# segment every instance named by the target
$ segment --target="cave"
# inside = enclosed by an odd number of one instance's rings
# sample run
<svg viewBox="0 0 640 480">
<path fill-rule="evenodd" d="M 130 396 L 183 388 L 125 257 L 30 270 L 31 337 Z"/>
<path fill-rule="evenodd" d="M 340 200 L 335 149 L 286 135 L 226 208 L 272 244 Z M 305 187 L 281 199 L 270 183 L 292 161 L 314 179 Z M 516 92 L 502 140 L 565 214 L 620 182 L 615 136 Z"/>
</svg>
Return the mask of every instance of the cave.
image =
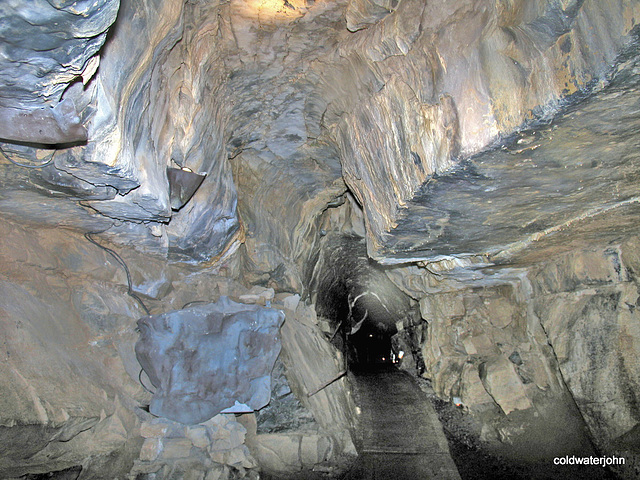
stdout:
<svg viewBox="0 0 640 480">
<path fill-rule="evenodd" d="M 0 478 L 81 480 L 376 479 L 404 478 L 493 479 L 563 478 L 626 479 L 640 476 L 640 47 L 640 0 L 74 0 L 3 0 L 0 11 Z"/>
<path fill-rule="evenodd" d="M 311 282 L 312 290 L 317 292 L 314 302 L 317 314 L 325 320 L 329 341 L 341 352 L 346 370 L 368 369 L 373 370 L 400 363 L 402 358 L 396 358 L 402 350 L 401 357 L 405 356 L 405 350 L 419 351 L 419 343 L 408 339 L 405 335 L 397 335 L 400 331 L 420 323 L 420 314 L 414 302 L 389 279 L 380 265 L 368 257 L 364 239 L 355 235 L 340 235 L 328 234 L 322 241 L 321 253 L 316 263 Z"/>
</svg>

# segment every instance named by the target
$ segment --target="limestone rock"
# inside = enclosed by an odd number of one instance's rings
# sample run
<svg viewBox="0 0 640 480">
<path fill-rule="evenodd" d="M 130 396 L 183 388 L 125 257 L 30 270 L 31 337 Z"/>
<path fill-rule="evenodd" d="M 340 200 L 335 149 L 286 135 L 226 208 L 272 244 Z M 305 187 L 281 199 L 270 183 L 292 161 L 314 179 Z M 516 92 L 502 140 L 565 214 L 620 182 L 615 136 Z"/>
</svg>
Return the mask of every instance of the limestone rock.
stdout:
<svg viewBox="0 0 640 480">
<path fill-rule="evenodd" d="M 340 353 L 327 341 L 317 327 L 298 322 L 295 317 L 288 317 L 282 328 L 282 359 L 287 371 L 287 376 L 294 392 L 300 401 L 312 411 L 317 422 L 326 429 L 347 429 L 351 422 L 349 415 L 353 410 L 352 400 L 348 395 L 344 381 L 344 369 Z"/>
<path fill-rule="evenodd" d="M 308 433 L 304 434 L 293 434 L 282 433 L 278 434 L 261 434 L 252 439 L 250 444 L 253 454 L 263 469 L 273 474 L 285 474 L 306 469 L 311 469 L 315 466 L 334 459 L 335 440 L 330 435 L 321 435 Z"/>
<path fill-rule="evenodd" d="M 607 81 L 611 66 L 624 47 L 638 13 L 639 3 L 617 2 L 605 17 L 595 5 L 584 3 L 551 7 L 549 2 L 541 1 L 524 8 L 522 4 L 460 5 L 449 2 L 401 2 L 397 9 L 373 26 L 356 32 L 339 46 L 344 63 L 351 62 L 350 55 L 367 55 L 357 68 L 354 78 L 375 77 L 380 84 L 368 95 L 353 95 L 353 103 L 335 109 L 352 113 L 340 116 L 340 144 L 345 180 L 363 206 L 367 223 L 368 252 L 377 260 L 389 263 L 461 253 L 481 253 L 478 231 L 472 233 L 467 222 L 458 233 L 450 233 L 450 222 L 455 223 L 459 209 L 450 210 L 432 202 L 435 190 L 444 189 L 458 178 L 457 159 L 470 157 L 498 140 L 522 129 L 533 119 L 548 118 L 556 112 L 562 99 L 577 93 L 590 91 Z M 455 251 L 445 249 L 451 240 L 467 233 L 474 244 L 456 246 Z M 465 205 L 484 188 L 474 188 L 474 193 L 465 192 L 461 205 Z M 406 205 L 414 206 L 417 222 L 412 223 Z M 599 34 L 593 34 L 593 23 L 608 26 Z M 491 224 L 490 214 L 477 222 L 477 226 Z M 576 48 L 581 42 L 600 48 L 592 50 Z M 424 114 L 424 125 L 417 127 L 418 117 L 415 112 Z M 530 228 L 542 231 L 532 222 L 537 218 L 532 211 Z M 497 178 L 498 172 L 494 174 L 482 173 L 483 178 Z M 442 181 L 437 178 L 445 172 L 451 177 Z M 418 188 L 429 177 L 430 187 Z M 474 181 L 463 174 L 459 182 Z M 451 196 L 447 193 L 443 203 L 451 204 Z M 387 138 L 379 132 L 398 132 Z M 434 244 L 442 247 L 437 252 L 430 249 Z M 564 211 L 568 215 L 575 212 L 570 208 Z"/>
<path fill-rule="evenodd" d="M 163 448 L 163 441 L 159 438 L 147 438 L 144 442 L 141 449 L 140 454 L 140 459 L 144 461 L 154 461 L 159 457 L 162 452 Z"/>
<path fill-rule="evenodd" d="M 300 402 L 293 393 L 286 375 L 284 365 L 280 357 L 276 362 L 272 375 L 272 386 L 271 399 L 268 405 L 255 413 L 255 419 L 257 422 L 257 430 L 260 433 L 268 433 L 292 431 L 300 431 L 317 430 L 318 426 L 311 411 Z"/>
<path fill-rule="evenodd" d="M 218 463 L 231 466 L 238 468 L 255 468 L 257 464 L 245 444 L 247 431 L 244 425 L 229 415 L 219 415 L 204 423 L 208 431 L 211 442 L 207 450 L 211 459 Z M 244 415 L 241 418 L 248 416 Z"/>
<path fill-rule="evenodd" d="M 191 449 L 193 445 L 190 439 L 184 438 L 166 438 L 162 440 L 162 450 L 159 452 L 163 459 L 173 459 L 186 458 L 190 456 Z"/>
<path fill-rule="evenodd" d="M 203 426 L 198 425 L 196 426 L 189 426 L 185 428 L 185 433 L 186 437 L 190 440 L 195 447 L 205 449 L 210 445 L 211 441 L 209 437 L 207 429 Z"/>
<path fill-rule="evenodd" d="M 488 393 L 506 414 L 508 414 L 515 410 L 526 410 L 533 406 L 527 395 L 521 380 L 517 374 L 513 365 L 508 359 L 501 356 L 485 364 L 481 365 L 480 377 L 485 388 Z"/>
<path fill-rule="evenodd" d="M 136 354 L 156 390 L 150 405 L 151 413 L 187 424 L 201 423 L 232 406 L 237 401 L 254 409 L 258 409 L 270 402 L 270 374 L 280 349 L 278 329 L 284 317 L 282 312 L 257 306 L 247 306 L 230 301 L 227 297 L 222 297 L 220 301 L 214 304 L 196 306 L 183 310 L 142 318 L 138 323 L 142 335 L 136 345 Z"/>
<path fill-rule="evenodd" d="M 432 297 L 428 296 L 420 300 L 420 308 L 422 317 L 429 322 L 436 320 L 460 318 L 464 316 L 465 312 L 465 307 L 463 299 L 458 293 L 452 293 L 450 294 L 444 294 Z"/>
<path fill-rule="evenodd" d="M 61 229 L 37 230 L 14 224 L 4 219 L 1 226 L 0 283 L 0 328 L 3 337 L 2 364 L 0 379 L 0 422 L 3 433 L 0 440 L 0 477 L 22 476 L 31 472 L 63 470 L 85 463 L 87 471 L 113 453 L 129 449 L 114 466 L 114 471 L 128 470 L 127 463 L 130 455 L 137 453 L 141 443 L 131 438 L 139 422 L 130 408 L 144 398 L 143 390 L 126 371 L 118 349 L 126 350 L 127 338 L 141 309 L 135 301 L 123 293 L 124 274 L 111 264 L 107 254 L 93 246 L 79 234 Z"/>
<path fill-rule="evenodd" d="M 259 463 L 268 470 L 276 472 L 299 471 L 302 467 L 299 456 L 300 446 L 300 436 L 276 434 L 262 434 L 255 438 L 252 448 Z"/>
<path fill-rule="evenodd" d="M 300 297 L 297 293 L 296 295 L 292 295 L 287 297 L 283 300 L 283 302 L 285 310 L 291 310 L 289 311 L 295 312 L 300 302 Z"/>
<path fill-rule="evenodd" d="M 422 315 L 430 320 L 421 349 L 425 364 L 425 376 L 432 379 L 435 392 L 446 399 L 455 396 L 462 398 L 464 406 L 472 411 L 482 412 L 503 401 L 510 402 L 509 397 L 513 397 L 513 405 L 505 403 L 505 412 L 541 401 L 539 392 L 547 391 L 549 396 L 556 397 L 564 390 L 558 378 L 556 362 L 537 317 L 530 315 L 522 303 L 524 289 L 517 276 L 508 283 L 491 285 L 485 285 L 486 279 L 480 277 L 477 288 L 472 287 L 473 283 L 463 290 L 427 295 L 420 302 Z M 499 399 L 493 396 L 493 389 L 497 392 Z M 512 387 L 514 393 L 506 394 Z M 487 371 L 491 379 L 486 380 Z"/>
<path fill-rule="evenodd" d="M 636 307 L 638 297 L 636 277 L 633 268 L 628 269 L 621 259 L 629 258 L 632 262 L 637 243 L 633 239 L 619 248 L 580 252 L 563 255 L 558 261 L 536 269 L 529 275 L 535 292 L 541 292 L 533 301 L 535 311 L 544 326 L 556 355 L 564 378 L 587 424 L 599 442 L 619 437 L 636 426 L 637 407 L 630 399 L 628 390 L 639 383 L 637 361 L 640 344 L 640 331 L 637 327 L 639 311 Z"/>
<path fill-rule="evenodd" d="M 342 455 L 354 455 L 355 449 L 350 433 L 355 423 L 355 406 L 351 397 L 341 354 L 336 348 L 327 341 L 317 325 L 310 322 L 301 322 L 291 311 L 287 311 L 287 318 L 281 330 L 282 338 L 282 357 L 290 387 L 298 399 L 313 415 L 320 428 L 321 437 L 314 437 L 314 441 L 300 439 L 307 438 L 308 432 L 290 437 L 276 437 L 277 441 L 273 448 L 260 441 L 255 454 L 261 464 L 260 457 L 275 471 L 286 469 L 307 467 L 312 458 L 327 456 L 329 462 L 339 462 Z M 304 463 L 300 455 L 300 449 L 295 450 L 295 444 L 305 446 Z M 300 303 L 296 311 L 302 313 L 310 307 Z M 330 449 L 325 452 L 325 445 L 331 445 Z"/>
<path fill-rule="evenodd" d="M 393 227 L 397 209 L 411 199 L 418 188 L 432 172 L 449 169 L 452 165 L 452 158 L 457 150 L 455 142 L 457 124 L 456 111 L 450 97 L 443 97 L 437 105 L 424 105 L 415 96 L 409 85 L 394 78 L 368 102 L 360 104 L 354 112 L 344 119 L 342 126 L 344 132 L 339 137 L 345 182 L 351 186 L 366 214 L 369 239 L 372 244 L 368 245 L 370 253 L 376 251 L 376 240 Z M 402 136 L 389 138 L 386 133 L 390 131 L 402 131 Z M 368 163 L 379 156 L 377 169 L 369 168 Z M 363 136 L 359 129 L 360 124 L 367 127 L 367 137 Z M 380 122 L 371 122 L 371 118 L 380 119 Z M 389 192 L 383 196 L 379 192 Z"/>
<path fill-rule="evenodd" d="M 159 433 L 159 428 L 149 428 L 154 426 L 163 427 L 164 435 L 159 437 L 146 438 L 139 457 L 130 473 L 131 476 L 149 474 L 156 474 L 158 478 L 191 478 L 195 479 L 214 478 L 222 479 L 239 478 L 257 478 L 257 465 L 245 444 L 247 430 L 238 420 L 246 422 L 248 415 L 237 416 L 228 414 L 219 414 L 203 423 L 189 426 L 163 418 L 155 418 L 143 425 L 142 432 L 155 434 Z"/>
<path fill-rule="evenodd" d="M 494 399 L 490 396 L 480 378 L 477 366 L 470 363 L 466 363 L 463 368 L 460 378 L 461 387 L 460 388 L 460 397 L 464 406 L 466 406 L 472 411 L 479 410 L 488 405 L 493 405 Z"/>
<path fill-rule="evenodd" d="M 248 293 L 239 296 L 239 300 L 243 303 L 265 305 L 269 302 L 269 303 L 274 299 L 275 293 L 272 288 L 266 288 L 257 286 L 253 286 Z"/>
<path fill-rule="evenodd" d="M 64 91 L 78 77 L 86 85 L 94 75 L 100 60 L 98 53 L 106 38 L 107 31 L 117 17 L 119 0 L 104 0 L 71 5 L 52 1 L 41 0 L 27 8 L 15 1 L 4 2 L 0 7 L 0 15 L 4 20 L 0 35 L 4 53 L 0 62 L 0 120 L 3 140 L 41 144 L 58 144 L 86 141 L 87 133 L 71 99 L 60 101 Z"/>
<path fill-rule="evenodd" d="M 355 418 L 342 356 L 326 339 L 334 334 L 340 310 L 359 294 L 367 314 L 375 307 L 398 345 L 414 347 L 410 357 L 421 370 L 419 348 L 437 396 L 459 396 L 471 412 L 492 416 L 500 405 L 512 426 L 496 428 L 506 442 L 525 429 L 519 420 L 571 394 L 594 437 L 603 444 L 632 442 L 637 431 L 638 349 L 638 154 L 638 0 L 508 2 L 383 0 L 289 1 L 274 10 L 250 1 L 117 0 L 5 2 L 0 5 L 0 140 L 9 159 L 48 166 L 28 170 L 0 157 L 0 359 L 4 368 L 0 375 L 0 476 L 14 477 L 82 466 L 86 478 L 121 477 L 142 446 L 136 465 L 142 475 L 200 480 L 255 474 L 246 446 L 248 434 L 229 415 L 186 429 L 166 419 L 141 423 L 133 411 L 151 398 L 138 382 L 134 325 L 145 308 L 126 292 L 133 289 L 154 313 L 215 301 L 224 294 L 259 304 L 275 301 L 274 291 L 310 294 L 319 311 L 294 296 L 284 300 L 288 318 L 282 330 L 288 385 L 316 418 L 321 431 L 283 435 L 280 453 L 261 445 L 261 453 L 274 470 L 308 468 L 353 448 L 348 432 Z M 182 352 L 194 362 L 233 365 L 234 373 L 192 382 L 189 393 L 228 389 L 230 406 L 242 392 L 268 400 L 267 372 L 260 370 L 255 383 L 236 381 L 233 355 L 255 349 L 242 365 L 267 367 L 275 353 L 260 351 L 261 342 L 250 336 L 239 350 L 191 344 Z M 171 210 L 166 167 L 186 167 L 208 175 L 192 199 L 177 212 Z M 109 229 L 99 237 L 135 247 L 116 250 L 130 267 L 133 285 L 110 254 L 86 242 L 78 232 Z M 543 128 L 565 106 L 595 92 L 600 93 Z M 331 238 L 354 238 L 355 249 L 332 250 Z M 368 289 L 354 291 L 352 279 L 370 271 Z M 413 300 L 418 301 L 424 322 L 413 322 Z M 162 367 L 167 373 L 177 364 L 170 351 Z M 208 266 L 168 262 L 166 257 L 191 262 L 212 261 Z M 234 282 L 242 276 L 247 285 L 265 285 L 251 292 Z M 403 267 L 379 269 L 373 260 Z M 98 468 L 118 456 L 112 468 Z"/>
<path fill-rule="evenodd" d="M 345 14 L 347 22 L 347 28 L 351 31 L 356 31 L 375 23 L 391 13 L 400 0 L 389 0 L 376 2 L 375 0 L 350 0 Z"/>
<path fill-rule="evenodd" d="M 0 35 L 8 49 L 2 71 L 6 82 L 0 81 L 0 100 L 5 137 L 25 141 L 31 144 L 56 144 L 55 161 L 41 172 L 31 171 L 36 183 L 57 192 L 89 200 L 87 205 L 107 216 L 136 224 L 152 222 L 154 229 L 147 228 L 145 242 L 159 237 L 164 247 L 169 243 L 172 253 L 191 259 L 207 260 L 235 247 L 239 228 L 236 213 L 236 192 L 222 142 L 225 114 L 217 95 L 202 92 L 220 88 L 225 74 L 218 68 L 219 50 L 198 48 L 210 30 L 209 16 L 202 11 L 217 8 L 217 2 L 192 8 L 178 1 L 162 2 L 103 1 L 69 6 L 43 0 L 30 13 L 13 2 L 3 5 L 3 15 L 9 20 Z M 206 180 L 186 207 L 173 214 L 170 210 L 166 169 L 178 165 L 208 174 Z M 117 14 L 117 34 L 99 51 Z M 135 235 L 117 235 L 117 242 L 136 243 Z M 19 147 L 31 158 L 41 152 L 31 147 Z M 17 128 L 22 130 L 18 138 L 10 132 Z M 43 163 L 35 159 L 22 163 Z"/>
</svg>

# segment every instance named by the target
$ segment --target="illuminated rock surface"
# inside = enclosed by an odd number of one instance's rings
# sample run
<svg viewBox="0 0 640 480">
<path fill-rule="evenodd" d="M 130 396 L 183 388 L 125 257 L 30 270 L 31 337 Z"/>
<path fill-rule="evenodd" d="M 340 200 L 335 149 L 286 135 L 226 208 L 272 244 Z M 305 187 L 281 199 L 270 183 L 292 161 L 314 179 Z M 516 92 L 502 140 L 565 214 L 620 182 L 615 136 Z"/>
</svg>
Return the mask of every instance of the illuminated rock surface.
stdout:
<svg viewBox="0 0 640 480">
<path fill-rule="evenodd" d="M 354 463 L 353 430 L 357 416 L 346 371 L 357 359 L 396 358 L 398 367 L 432 385 L 435 402 L 456 402 L 460 429 L 447 430 L 455 457 L 465 445 L 531 473 L 560 453 L 625 454 L 629 465 L 613 469 L 624 478 L 638 466 L 638 273 L 638 77 L 640 1 L 632 0 L 433 1 L 409 0 L 219 0 L 7 1 L 0 5 L 0 185 L 0 331 L 0 429 L 0 476 L 9 478 L 63 471 L 78 478 L 226 478 L 295 475 L 340 476 Z M 281 329 L 283 348 L 268 406 L 234 420 L 221 417 L 177 433 L 177 423 L 147 412 L 153 387 L 135 359 L 136 323 L 141 317 L 161 318 L 171 311 L 194 311 L 225 296 L 249 304 L 241 308 L 284 310 L 287 318 Z M 207 175 L 195 193 L 181 208 L 171 202 L 167 168 Z M 472 478 L 474 462 L 458 459 L 462 478 Z M 293 422 L 281 409 L 300 412 L 305 421 Z"/>
</svg>

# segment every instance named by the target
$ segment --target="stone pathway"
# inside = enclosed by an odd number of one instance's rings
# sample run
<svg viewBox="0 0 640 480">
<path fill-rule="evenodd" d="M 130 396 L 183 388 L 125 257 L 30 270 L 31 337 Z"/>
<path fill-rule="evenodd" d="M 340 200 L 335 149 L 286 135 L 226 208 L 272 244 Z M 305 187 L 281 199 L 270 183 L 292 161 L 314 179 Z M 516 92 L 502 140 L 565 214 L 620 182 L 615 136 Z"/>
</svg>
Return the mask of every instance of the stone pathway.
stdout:
<svg viewBox="0 0 640 480">
<path fill-rule="evenodd" d="M 355 392 L 357 405 L 361 410 L 357 443 L 359 458 L 356 464 L 343 480 L 404 480 L 451 479 L 460 480 L 460 475 L 451 457 L 446 439 L 433 406 L 410 375 L 393 367 L 382 367 L 376 370 L 354 372 L 351 378 Z"/>
</svg>

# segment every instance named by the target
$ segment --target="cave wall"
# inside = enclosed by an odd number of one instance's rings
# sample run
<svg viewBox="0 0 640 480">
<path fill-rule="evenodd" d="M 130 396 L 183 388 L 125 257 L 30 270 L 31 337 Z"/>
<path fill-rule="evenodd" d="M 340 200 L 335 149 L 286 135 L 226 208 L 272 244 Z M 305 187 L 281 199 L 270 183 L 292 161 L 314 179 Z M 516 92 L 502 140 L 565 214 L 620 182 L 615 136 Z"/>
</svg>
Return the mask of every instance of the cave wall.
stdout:
<svg viewBox="0 0 640 480">
<path fill-rule="evenodd" d="M 3 358 L 2 446 L 13 450 L 0 460 L 1 474 L 15 476 L 83 465 L 85 478 L 96 478 L 110 453 L 127 451 L 118 467 L 150 474 L 197 448 L 224 467 L 255 469 L 251 454 L 277 472 L 310 468 L 336 454 L 352 454 L 353 407 L 341 369 L 344 358 L 325 338 L 335 325 L 314 316 L 312 303 L 291 310 L 284 328 L 288 382 L 320 426 L 315 431 L 260 438 L 250 417 L 243 426 L 225 417 L 176 435 L 174 424 L 153 421 L 137 408 L 147 400 L 132 353 L 135 320 L 144 314 L 139 303 L 127 295 L 126 276 L 111 256 L 83 238 L 82 231 L 104 232 L 95 237 L 117 249 L 132 269 L 134 288 L 157 313 L 224 295 L 266 300 L 249 287 L 256 284 L 315 300 L 326 295 L 336 270 L 325 261 L 331 254 L 357 256 L 369 267 L 388 260 L 379 248 L 420 185 L 519 130 L 552 116 L 564 105 L 605 87 L 618 55 L 631 40 L 640 6 L 637 1 L 433 2 L 291 1 L 292 8 L 269 11 L 250 2 L 124 0 L 82 3 L 40 2 L 31 13 L 12 0 L 3 4 L 0 112 L 5 125 L 16 108 L 44 117 L 54 136 L 24 137 L 0 133 L 7 155 L 28 162 L 52 161 L 42 168 L 24 169 L 1 159 L 0 184 Z M 637 429 L 637 270 L 633 197 L 626 216 L 612 217 L 607 228 L 624 228 L 626 240 L 602 247 L 597 223 L 578 243 L 578 251 L 560 256 L 553 243 L 572 245 L 571 233 L 558 233 L 547 252 L 522 259 L 510 251 L 499 257 L 454 252 L 458 257 L 413 259 L 412 265 L 383 270 L 385 275 L 418 304 L 423 318 L 411 362 L 424 361 L 425 372 L 442 398 L 461 397 L 464 406 L 485 423 L 484 437 L 507 442 L 522 435 L 529 413 L 577 412 L 599 446 L 624 440 Z M 187 167 L 208 175 L 193 199 L 177 213 L 170 210 L 167 166 Z M 333 234 L 366 238 L 367 252 L 334 249 Z M 408 300 L 393 290 L 390 301 L 404 314 Z M 491 262 L 515 262 L 514 269 L 490 270 Z M 21 45 L 16 31 L 25 27 L 33 38 Z M 276 441 L 282 449 L 273 455 L 266 445 Z M 223 447 L 211 447 L 215 430 Z"/>
<path fill-rule="evenodd" d="M 81 58 L 56 78 L 59 97 L 73 102 L 87 131 L 88 143 L 57 150 L 54 165 L 30 174 L 50 192 L 70 194 L 102 214 L 117 220 L 109 233 L 114 241 L 145 246 L 195 260 L 210 260 L 232 252 L 245 240 L 248 265 L 265 284 L 270 276 L 298 291 L 304 282 L 300 273 L 316 248 L 315 223 L 328 205 L 350 188 L 365 211 L 369 254 L 385 263 L 385 235 L 396 226 L 403 208 L 430 175 L 448 171 L 461 161 L 534 122 L 552 117 L 569 98 L 583 96 L 606 85 L 617 55 L 629 41 L 638 13 L 638 2 L 540 1 L 521 4 L 501 1 L 436 4 L 405 0 L 387 9 L 370 2 L 298 2 L 290 8 L 271 10 L 244 0 L 221 5 L 217 2 L 148 2 L 122 1 L 113 28 L 115 2 L 108 2 L 93 13 L 92 31 L 72 41 L 81 43 L 94 34 L 91 53 L 104 41 L 104 48 L 89 58 Z M 193 200 L 179 212 L 171 212 L 166 167 L 181 165 L 209 174 Z M 35 161 L 43 158 L 41 150 L 9 147 Z M 11 3 L 6 16 L 19 18 L 20 11 Z M 55 32 L 47 32 L 40 41 L 52 41 Z M 86 67 L 86 76 L 73 73 Z"/>
<path fill-rule="evenodd" d="M 96 120 L 91 123 L 95 132 L 87 148 L 90 153 L 83 161 L 107 163 L 133 180 L 138 186 L 131 192 L 108 201 L 90 203 L 92 207 L 110 217 L 131 221 L 155 222 L 160 246 L 198 260 L 209 259 L 221 253 L 239 229 L 236 211 L 236 191 L 226 157 L 224 129 L 226 125 L 227 109 L 221 101 L 225 73 L 216 43 L 218 36 L 217 2 L 186 4 L 182 2 L 164 2 L 145 4 L 127 2 L 122 5 L 117 28 L 104 50 L 103 68 L 99 74 Z M 169 188 L 165 172 L 167 166 L 184 167 L 208 175 L 193 201 L 179 212 L 171 213 L 169 206 Z M 171 218 L 169 225 L 163 223 Z"/>
<path fill-rule="evenodd" d="M 150 403 L 152 385 L 142 372 L 134 350 L 138 338 L 137 321 L 147 313 L 138 301 L 128 294 L 127 275 L 120 262 L 72 228 L 32 226 L 4 220 L 1 227 L 0 282 L 0 330 L 2 334 L 2 366 L 0 370 L 0 422 L 1 436 L 0 478 L 13 478 L 69 470 L 82 479 L 111 479 L 129 474 L 145 474 L 168 467 L 164 474 L 169 475 L 176 464 L 188 458 L 193 445 L 184 432 L 185 426 L 169 422 L 171 427 L 159 425 L 144 408 Z M 168 264 L 166 258 L 111 244 L 103 238 L 91 237 L 97 242 L 117 253 L 129 268 L 132 290 L 151 312 L 157 313 L 180 309 L 190 302 L 216 302 L 222 294 L 239 299 L 250 290 L 231 278 L 184 264 Z M 244 429 L 232 414 L 217 418 L 208 426 L 218 433 L 195 441 L 208 454 L 211 469 L 230 475 L 244 464 L 248 468 L 257 468 L 242 439 L 229 441 L 232 431 Z M 227 264 L 224 273 L 233 272 L 233 264 Z"/>
<path fill-rule="evenodd" d="M 222 295 L 251 305 L 246 308 L 260 309 L 268 300 L 275 309 L 285 312 L 287 320 L 281 331 L 284 366 L 283 386 L 300 398 L 314 421 L 300 430 L 293 427 L 285 432 L 257 433 L 255 414 L 222 414 L 190 426 L 152 415 L 146 410 L 152 398 L 153 386 L 141 368 L 134 347 L 140 336 L 137 330 L 137 320 L 147 315 L 144 307 L 128 293 L 127 275 L 120 262 L 73 229 L 36 227 L 4 220 L 0 233 L 0 330 L 2 334 L 2 367 L 0 371 L 0 419 L 1 439 L 0 476 L 7 479 L 71 469 L 81 479 L 111 479 L 120 475 L 183 475 L 189 472 L 215 472 L 225 478 L 256 474 L 260 467 L 282 473 L 343 462 L 355 454 L 351 436 L 354 420 L 354 407 L 344 375 L 341 354 L 329 343 L 319 329 L 314 307 L 300 301 L 300 296 L 282 293 L 275 299 L 273 289 L 249 288 L 233 279 L 238 269 L 231 260 L 220 266 L 217 272 L 183 263 L 168 263 L 164 257 L 108 243 L 104 238 L 90 237 L 118 254 L 128 267 L 132 290 L 151 313 L 159 314 L 179 310 L 188 305 L 217 302 Z"/>
<path fill-rule="evenodd" d="M 603 247 L 579 250 L 550 257 L 530 267 L 498 269 L 488 274 L 476 272 L 475 277 L 462 284 L 417 268 L 403 271 L 401 284 L 397 272 L 390 275 L 404 290 L 420 299 L 421 315 L 428 325 L 422 349 L 425 366 L 424 376 L 431 379 L 436 394 L 447 399 L 459 398 L 463 406 L 483 423 L 483 438 L 509 444 L 522 435 L 534 437 L 536 418 L 553 419 L 566 429 L 554 429 L 561 438 L 572 428 L 578 429 L 581 419 L 586 423 L 592 441 L 600 448 L 611 453 L 627 440 L 622 440 L 638 427 L 638 407 L 635 394 L 638 379 L 638 339 L 636 302 L 638 295 L 636 238 L 632 237 Z M 571 439 L 558 440 L 548 433 L 546 446 L 538 446 L 542 452 L 555 442 L 570 446 Z M 569 413 L 580 420 L 571 427 L 567 425 L 568 412 L 574 410 L 573 403 L 579 413 Z"/>
<path fill-rule="evenodd" d="M 2 457 L 0 461 L 0 475 L 6 478 L 17 477 L 29 472 L 43 473 L 82 465 L 86 457 L 95 457 L 95 478 L 103 478 L 100 468 L 113 452 L 120 452 L 120 461 L 113 465 L 114 471 L 130 468 L 140 443 L 134 434 L 139 423 L 133 408 L 144 399 L 144 392 L 136 380 L 135 356 L 132 349 L 137 335 L 134 330 L 136 318 L 145 314 L 137 302 L 125 294 L 126 279 L 123 272 L 107 254 L 80 237 L 60 229 L 32 229 L 4 221 L 2 225 L 2 253 L 0 262 L 2 282 L 1 328 L 3 338 L 1 388 Z"/>
<path fill-rule="evenodd" d="M 21 8 L 21 2 L 14 1 L 4 2 L 0 9 L 4 21 L 0 31 L 3 47 L 0 89 L 2 140 L 48 144 L 62 144 L 86 141 L 87 132 L 72 100 L 62 98 L 71 82 L 79 81 L 86 85 L 96 73 L 100 59 L 99 50 L 104 44 L 109 27 L 114 23 L 120 4 L 118 0 L 66 3 L 67 2 L 37 1 L 29 8 Z"/>
<path fill-rule="evenodd" d="M 387 15 L 372 26 L 365 25 L 340 44 L 338 73 L 329 76 L 326 97 L 336 99 L 329 106 L 325 117 L 328 125 L 335 126 L 346 183 L 364 207 L 367 222 L 369 254 L 374 258 L 385 261 L 381 248 L 386 232 L 395 227 L 401 210 L 429 175 L 446 171 L 461 160 L 475 154 L 534 121 L 552 116 L 566 98 L 599 89 L 607 82 L 610 68 L 636 22 L 639 5 L 635 2 L 539 1 L 523 4 L 515 2 L 436 2 L 402 1 Z M 352 82 L 364 82 L 362 92 L 348 95 L 338 91 L 332 78 L 344 78 Z M 358 7 L 367 3 L 353 1 Z"/>
<path fill-rule="evenodd" d="M 605 249 L 596 249 L 566 254 L 553 263 L 536 266 L 528 275 L 531 286 L 530 304 L 534 315 L 538 318 L 556 355 L 560 372 L 589 427 L 596 442 L 603 447 L 632 429 L 639 421 L 636 394 L 639 381 L 637 359 L 640 336 L 636 306 L 638 294 L 637 238 L 632 238 L 618 245 L 612 245 Z"/>
<path fill-rule="evenodd" d="M 238 191 L 238 208 L 246 233 L 245 254 L 255 282 L 272 283 L 298 291 L 306 287 L 304 272 L 315 249 L 318 236 L 317 223 L 327 206 L 343 195 L 346 190 L 342 176 L 339 156 L 334 140 L 323 135 L 323 114 L 327 103 L 317 84 L 319 79 L 310 66 L 333 52 L 337 38 L 343 34 L 342 2 L 297 2 L 290 4 L 296 7 L 269 11 L 268 3 L 261 12 L 249 1 L 239 0 L 231 3 L 222 14 L 227 28 L 225 35 L 225 66 L 231 73 L 227 87 L 228 94 L 233 98 L 233 110 L 228 128 L 230 137 L 229 157 Z"/>
<path fill-rule="evenodd" d="M 226 75 L 220 55 L 217 2 L 185 3 L 181 1 L 161 2 L 122 2 L 110 2 L 108 12 L 105 4 L 95 12 L 89 9 L 80 16 L 92 16 L 93 29 L 99 23 L 105 32 L 95 38 L 105 44 L 94 58 L 97 72 L 82 77 L 71 68 L 74 64 L 70 59 L 64 76 L 58 75 L 56 82 L 66 88 L 58 95 L 75 105 L 79 118 L 88 131 L 84 142 L 57 142 L 54 161 L 41 171 L 32 171 L 28 174 L 50 193 L 69 195 L 90 210 L 114 220 L 109 234 L 114 241 L 145 246 L 157 252 L 171 252 L 189 259 L 208 260 L 229 249 L 240 232 L 236 209 L 237 197 L 230 166 L 226 161 L 225 134 L 229 105 L 222 101 L 224 95 L 221 91 Z M 170 190 L 165 168 L 183 166 L 207 175 L 193 202 L 179 212 L 172 212 L 169 203 Z M 24 156 L 34 164 L 42 151 L 29 146 L 8 145 L 10 155 Z M 118 21 L 107 33 L 104 15 L 114 20 L 113 9 L 118 11 Z M 8 178 L 19 181 L 25 173 L 19 169 Z M 69 28 L 79 30 L 83 24 L 76 18 Z M 22 11 L 12 4 L 7 15 Z M 21 76 L 21 70 L 9 66 L 14 75 Z M 36 139 L 31 141 L 36 147 L 45 141 Z M 50 53 L 39 55 L 48 61 Z M 35 189 L 28 180 L 29 193 Z M 49 40 L 56 32 L 47 32 Z"/>
</svg>

